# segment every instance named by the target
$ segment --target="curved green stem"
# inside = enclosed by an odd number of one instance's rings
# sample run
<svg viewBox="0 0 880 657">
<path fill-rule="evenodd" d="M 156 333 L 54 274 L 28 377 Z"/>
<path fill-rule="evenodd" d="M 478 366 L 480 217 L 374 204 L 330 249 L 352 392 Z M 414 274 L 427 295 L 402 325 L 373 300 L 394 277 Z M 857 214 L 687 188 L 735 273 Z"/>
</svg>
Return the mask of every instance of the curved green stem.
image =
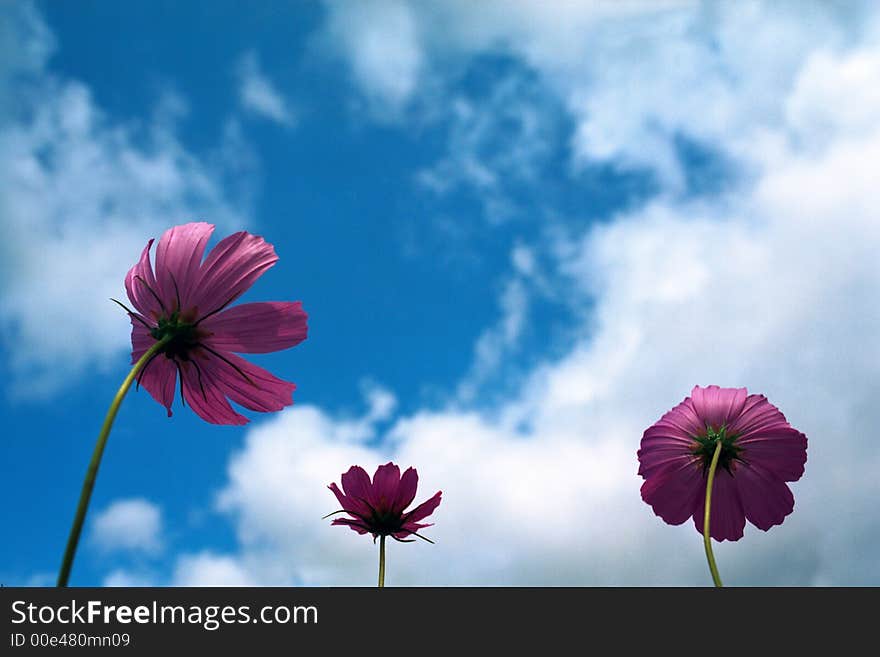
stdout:
<svg viewBox="0 0 880 657">
<path fill-rule="evenodd" d="M 380 539 L 379 564 L 378 587 L 384 587 L 385 573 L 385 535 L 381 535 Z"/>
<path fill-rule="evenodd" d="M 705 501 L 703 538 L 705 550 L 714 585 L 719 588 L 723 586 L 717 567 L 711 545 L 710 530 L 710 516 L 712 492 L 714 482 L 714 478 L 722 447 L 722 442 L 718 439 L 709 470 L 707 482 Z"/>
<path fill-rule="evenodd" d="M 86 474 L 76 512 L 67 543 L 57 581 L 57 587 L 66 587 L 68 581 L 98 470 L 108 437 L 120 405 L 128 390 L 147 362 L 164 347 L 172 336 L 168 336 L 152 345 L 134 365 L 117 392 L 109 408 L 97 440 Z"/>
</svg>

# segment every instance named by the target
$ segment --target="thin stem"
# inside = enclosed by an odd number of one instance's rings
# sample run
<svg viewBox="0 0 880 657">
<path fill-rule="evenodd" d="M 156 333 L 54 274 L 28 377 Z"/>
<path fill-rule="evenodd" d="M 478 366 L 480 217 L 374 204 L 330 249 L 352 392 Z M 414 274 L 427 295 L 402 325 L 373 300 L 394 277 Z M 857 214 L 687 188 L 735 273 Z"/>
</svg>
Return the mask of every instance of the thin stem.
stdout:
<svg viewBox="0 0 880 657">
<path fill-rule="evenodd" d="M 132 383 L 151 358 L 160 351 L 172 337 L 167 336 L 151 346 L 134 365 L 117 392 L 109 408 L 97 439 L 95 447 L 86 474 L 76 512 L 67 543 L 57 581 L 57 587 L 66 587 L 68 581 L 98 470 L 108 437 L 120 405 Z"/>
<path fill-rule="evenodd" d="M 715 586 L 719 588 L 723 586 L 717 567 L 711 545 L 710 530 L 710 516 L 712 492 L 714 482 L 714 478 L 721 451 L 722 445 L 722 441 L 718 439 L 710 466 L 708 475 L 705 500 L 704 521 L 704 527 L 703 531 L 704 545 L 709 567 L 713 580 Z"/>
<path fill-rule="evenodd" d="M 386 536 L 381 534 L 380 538 L 379 561 L 378 586 L 380 588 L 384 587 L 385 573 L 385 542 Z"/>
</svg>

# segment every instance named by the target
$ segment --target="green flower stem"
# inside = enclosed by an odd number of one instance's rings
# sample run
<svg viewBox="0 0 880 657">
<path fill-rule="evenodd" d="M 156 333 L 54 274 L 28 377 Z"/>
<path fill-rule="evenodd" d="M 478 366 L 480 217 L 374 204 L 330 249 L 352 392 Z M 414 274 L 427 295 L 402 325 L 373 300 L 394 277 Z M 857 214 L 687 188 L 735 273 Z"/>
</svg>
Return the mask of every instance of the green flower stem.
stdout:
<svg viewBox="0 0 880 657">
<path fill-rule="evenodd" d="M 168 336 L 154 343 L 134 365 L 117 392 L 109 408 L 98 437 L 87 471 L 59 573 L 57 583 L 57 587 L 66 587 L 68 581 L 98 470 L 108 437 L 120 405 L 131 385 L 149 360 L 162 349 L 172 336 Z"/>
<path fill-rule="evenodd" d="M 710 530 L 710 518 L 711 502 L 714 478 L 722 447 L 722 440 L 717 440 L 715 449 L 708 473 L 705 501 L 704 522 L 703 536 L 704 540 L 704 545 L 709 567 L 715 587 L 721 588 L 723 586 L 714 557 L 711 545 Z"/>
<path fill-rule="evenodd" d="M 379 563 L 378 587 L 384 587 L 385 573 L 385 535 L 380 535 Z"/>
</svg>

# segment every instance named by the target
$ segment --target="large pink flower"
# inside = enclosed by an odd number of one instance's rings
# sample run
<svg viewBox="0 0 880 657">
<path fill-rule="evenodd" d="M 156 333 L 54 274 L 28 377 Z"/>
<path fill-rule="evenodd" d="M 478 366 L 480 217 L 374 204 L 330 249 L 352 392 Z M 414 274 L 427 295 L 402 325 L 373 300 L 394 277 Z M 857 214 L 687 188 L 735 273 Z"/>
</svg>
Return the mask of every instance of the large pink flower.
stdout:
<svg viewBox="0 0 880 657">
<path fill-rule="evenodd" d="M 344 494 L 334 482 L 328 487 L 336 496 L 344 511 L 351 517 L 335 519 L 331 524 L 348 526 L 359 534 L 371 533 L 374 539 L 379 536 L 391 536 L 401 542 L 411 535 L 417 535 L 418 530 L 432 525 L 419 522 L 431 515 L 441 501 L 441 491 L 409 512 L 404 511 L 415 499 L 418 481 L 417 471 L 410 466 L 401 476 L 399 467 L 390 462 L 377 468 L 372 480 L 361 466 L 352 466 L 341 478 Z"/>
<path fill-rule="evenodd" d="M 794 508 L 794 498 L 786 483 L 798 480 L 803 475 L 806 458 L 807 439 L 804 434 L 791 427 L 781 412 L 762 395 L 748 394 L 746 389 L 722 388 L 713 385 L 706 388 L 695 386 L 688 397 L 645 431 L 638 451 L 639 473 L 645 480 L 640 490 L 643 500 L 653 507 L 654 512 L 669 524 L 678 525 L 693 517 L 696 530 L 702 534 L 708 468 L 718 441 L 722 445 L 713 488 L 710 534 L 716 541 L 737 540 L 742 537 L 746 519 L 763 531 L 781 523 Z"/>
<path fill-rule="evenodd" d="M 299 302 L 248 303 L 229 308 L 278 259 L 272 246 L 261 237 L 241 231 L 222 239 L 203 260 L 203 253 L 215 226 L 205 223 L 191 223 L 170 228 L 160 238 L 157 246 L 154 270 L 150 259 L 151 239 L 125 278 L 127 294 L 136 311 L 132 313 L 132 363 L 136 362 L 153 344 L 164 338 L 171 338 L 164 348 L 151 359 L 139 375 L 138 381 L 155 399 L 166 407 L 169 417 L 179 376 L 181 399 L 210 424 L 245 425 L 249 420 L 232 409 L 229 400 L 251 410 L 264 412 L 277 411 L 292 403 L 294 385 L 239 357 L 235 353 L 265 353 L 292 347 L 307 338 L 307 316 Z"/>
</svg>

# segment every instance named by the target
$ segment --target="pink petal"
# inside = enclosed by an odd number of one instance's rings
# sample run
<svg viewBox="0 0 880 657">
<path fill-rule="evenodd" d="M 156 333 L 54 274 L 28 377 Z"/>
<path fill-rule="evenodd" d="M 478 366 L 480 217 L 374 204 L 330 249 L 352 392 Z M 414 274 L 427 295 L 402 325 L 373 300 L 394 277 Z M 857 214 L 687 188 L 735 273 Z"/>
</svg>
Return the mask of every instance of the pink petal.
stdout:
<svg viewBox="0 0 880 657">
<path fill-rule="evenodd" d="M 746 465 L 740 464 L 735 473 L 739 496 L 746 516 L 749 521 L 761 530 L 767 531 L 770 527 L 781 524 L 786 516 L 792 512 L 794 507 L 794 498 L 788 486 L 769 471 L 757 465 Z"/>
<path fill-rule="evenodd" d="M 661 418 L 656 424 L 674 428 L 683 436 L 693 436 L 705 433 L 705 420 L 700 417 L 696 411 L 690 398 L 686 398 L 684 401 L 666 413 Z"/>
<path fill-rule="evenodd" d="M 711 385 L 705 388 L 695 386 L 690 394 L 694 408 L 699 416 L 705 423 L 717 429 L 725 425 L 730 426 L 732 422 L 741 412 L 745 405 L 748 394 L 746 388 L 721 388 L 715 385 Z"/>
<path fill-rule="evenodd" d="M 716 471 L 713 489 L 710 523 L 710 536 L 717 541 L 729 540 L 734 541 L 742 538 L 745 524 L 745 514 L 738 493 L 736 480 L 725 470 L 720 469 Z M 693 517 L 695 526 L 698 532 L 702 535 L 705 505 L 705 485 L 699 497 Z"/>
<path fill-rule="evenodd" d="M 692 516 L 701 490 L 705 490 L 705 479 L 702 469 L 701 461 L 694 456 L 686 459 L 682 458 L 655 473 L 642 484 L 641 491 L 642 499 L 651 506 L 656 514 L 669 524 L 676 525 L 683 523 Z"/>
<path fill-rule="evenodd" d="M 248 419 L 233 410 L 226 398 L 222 393 L 211 371 L 204 366 L 204 361 L 186 361 L 179 364 L 183 381 L 183 392 L 185 403 L 190 405 L 194 412 L 209 423 L 223 425 L 243 425 L 248 423 Z"/>
<path fill-rule="evenodd" d="M 393 536 L 399 539 L 403 539 L 412 534 L 417 532 L 422 529 L 433 526 L 433 523 L 423 523 L 405 522 L 402 526 L 402 531 L 394 533 Z"/>
<path fill-rule="evenodd" d="M 332 483 L 328 488 L 333 492 L 340 504 L 343 510 L 356 517 L 366 518 L 370 518 L 370 510 L 368 506 L 359 500 L 352 499 L 343 494 L 336 484 Z"/>
<path fill-rule="evenodd" d="M 405 515 L 403 519 L 405 524 L 416 523 L 432 514 L 435 509 L 439 506 L 441 499 L 442 491 L 438 491 L 434 496 L 427 500 Z"/>
<path fill-rule="evenodd" d="M 411 467 L 405 471 L 401 477 L 397 492 L 397 496 L 392 505 L 392 511 L 395 515 L 400 514 L 411 504 L 415 497 L 417 491 L 418 479 L 417 471 Z"/>
<path fill-rule="evenodd" d="M 231 235 L 220 241 L 211 251 L 199 269 L 190 302 L 198 307 L 200 317 L 219 310 L 238 298 L 242 294 L 269 268 L 278 260 L 273 247 L 261 237 L 242 231 Z"/>
<path fill-rule="evenodd" d="M 139 386 L 145 388 L 156 401 L 166 407 L 168 417 L 172 416 L 172 407 L 175 396 L 177 379 L 177 370 L 173 362 L 162 354 L 158 354 L 149 364 L 141 375 Z"/>
<path fill-rule="evenodd" d="M 748 438 L 737 440 L 737 445 L 743 449 L 740 457 L 749 464 L 764 468 L 783 481 L 796 481 L 802 476 L 807 458 L 807 439 L 805 435 L 790 426 L 786 425 L 764 430 L 758 433 L 751 433 Z"/>
<path fill-rule="evenodd" d="M 185 310 L 191 307 L 193 288 L 198 283 L 197 275 L 207 243 L 214 229 L 213 225 L 201 222 L 194 222 L 170 228 L 161 236 L 157 245 L 156 260 L 156 278 L 160 294 L 168 310 Z M 178 308 L 178 295 L 180 300 L 180 308 Z"/>
<path fill-rule="evenodd" d="M 349 504 L 349 500 L 334 482 L 329 485 L 328 487 L 334 494 L 341 505 L 342 509 L 346 509 L 347 505 Z"/>
<path fill-rule="evenodd" d="M 132 340 L 132 349 L 131 364 L 136 363 L 140 358 L 156 341 L 152 336 L 147 328 L 136 319 L 130 316 L 132 327 L 131 342 Z"/>
<path fill-rule="evenodd" d="M 279 411 L 293 403 L 292 394 L 296 387 L 295 384 L 279 379 L 264 369 L 229 352 L 224 353 L 220 352 L 212 353 L 199 349 L 199 364 L 203 371 L 203 376 L 206 372 L 220 394 L 226 396 L 232 401 L 248 409 L 261 412 Z"/>
<path fill-rule="evenodd" d="M 385 512 L 390 511 L 393 504 L 396 499 L 400 480 L 400 471 L 398 466 L 390 462 L 386 464 L 379 466 L 374 474 L 372 487 L 373 505 L 375 509 Z"/>
<path fill-rule="evenodd" d="M 341 481 L 344 492 L 351 500 L 362 503 L 366 508 L 366 513 L 363 515 L 369 516 L 371 512 L 367 506 L 370 502 L 372 485 L 368 474 L 361 466 L 351 466 L 349 470 L 341 476 Z"/>
<path fill-rule="evenodd" d="M 339 525 L 348 526 L 359 534 L 363 535 L 364 534 L 370 533 L 370 529 L 362 522 L 358 520 L 343 518 L 337 518 L 332 521 L 331 525 Z"/>
<path fill-rule="evenodd" d="M 154 320 L 161 313 L 161 305 L 153 293 L 158 294 L 158 288 L 153 273 L 149 253 L 153 242 L 151 238 L 143 250 L 140 259 L 127 273 L 125 279 L 125 286 L 128 297 L 135 309 L 147 318 Z"/>
<path fill-rule="evenodd" d="M 225 310 L 205 320 L 199 327 L 212 334 L 206 340 L 207 344 L 217 350 L 245 353 L 266 353 L 293 347 L 307 338 L 307 314 L 303 311 L 301 302 L 261 302 L 242 304 Z"/>
<path fill-rule="evenodd" d="M 682 458 L 686 462 L 692 462 L 694 456 L 692 450 L 695 442 L 690 438 L 681 436 L 678 429 L 662 425 L 658 423 L 646 430 L 643 436 L 637 455 L 640 465 L 638 474 L 647 479 L 662 470 L 666 469 Z"/>
<path fill-rule="evenodd" d="M 783 414 L 762 395 L 750 395 L 740 414 L 729 427 L 731 433 L 737 434 L 741 437 L 770 428 L 780 426 L 790 426 Z"/>
<path fill-rule="evenodd" d="M 160 353 L 152 358 L 138 376 L 138 387 L 144 387 L 155 400 L 166 407 L 168 416 L 172 416 L 172 407 L 175 395 L 177 372 L 173 362 Z M 156 341 L 143 324 L 131 317 L 132 327 L 132 364 L 136 363 Z"/>
</svg>

